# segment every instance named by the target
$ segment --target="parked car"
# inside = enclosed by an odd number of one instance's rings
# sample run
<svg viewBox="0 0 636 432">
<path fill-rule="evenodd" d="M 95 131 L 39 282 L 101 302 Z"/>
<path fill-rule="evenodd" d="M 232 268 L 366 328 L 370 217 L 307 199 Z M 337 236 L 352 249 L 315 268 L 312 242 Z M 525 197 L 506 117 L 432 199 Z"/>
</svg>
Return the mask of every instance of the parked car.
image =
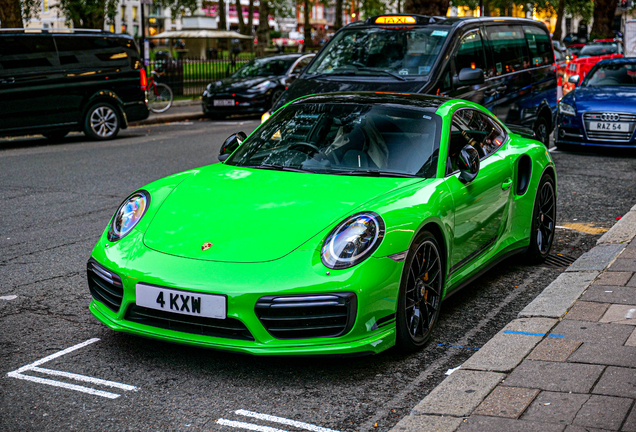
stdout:
<svg viewBox="0 0 636 432">
<path fill-rule="evenodd" d="M 134 39 L 127 35 L 118 35 L 100 31 L 78 30 L 67 30 L 59 33 L 43 31 L 38 32 L 12 29 L 0 30 L 0 135 L 32 134 L 39 133 L 53 139 L 60 139 L 73 130 L 83 131 L 88 137 L 97 140 L 113 139 L 129 122 L 145 119 L 149 115 L 145 93 L 146 77 Z"/>
<path fill-rule="evenodd" d="M 566 57 L 567 57 L 569 61 L 571 61 L 577 58 L 581 50 L 581 49 L 586 45 L 581 43 L 579 44 L 573 44 L 568 46 L 566 52 Z"/>
<path fill-rule="evenodd" d="M 603 60 L 598 62 L 576 88 L 565 96 L 559 103 L 558 126 L 556 132 L 556 143 L 557 147 L 580 146 L 631 148 L 636 147 L 636 140 L 634 132 L 636 122 L 636 59 L 632 58 Z M 578 76 L 571 76 L 571 81 L 579 80 Z"/>
<path fill-rule="evenodd" d="M 486 107 L 507 124 L 519 125 L 535 129 L 538 139 L 547 144 L 556 113 L 557 85 L 555 60 L 549 32 L 543 23 L 527 19 L 498 17 L 494 18 L 454 18 L 411 15 L 383 15 L 352 23 L 339 30 L 274 106 L 274 110 L 288 102 L 304 95 L 340 91 L 371 91 L 441 95 L 473 101 Z"/>
<path fill-rule="evenodd" d="M 309 63 L 314 56 L 313 54 L 287 54 L 258 58 L 254 59 L 243 66 L 228 78 L 217 81 L 208 85 L 202 96 L 202 106 L 204 114 L 211 117 L 220 118 L 235 114 L 260 114 L 270 109 L 272 105 L 292 83 Z"/>
<path fill-rule="evenodd" d="M 168 341 L 258 355 L 378 354 L 396 344 L 407 352 L 422 348 L 439 318 L 441 301 L 508 256 L 524 252 L 530 262 L 543 260 L 550 250 L 555 234 L 556 174 L 551 157 L 542 143 L 513 133 L 485 108 L 468 101 L 429 96 L 379 92 L 367 93 L 321 94 L 298 99 L 278 111 L 247 138 L 242 132 L 230 136 L 221 148 L 221 162 L 164 178 L 135 191 L 119 206 L 93 251 L 87 268 L 92 314 L 110 329 Z"/>
<path fill-rule="evenodd" d="M 597 62 L 605 59 L 618 58 L 623 57 L 623 46 L 621 41 L 614 39 L 597 39 L 583 47 L 575 60 L 569 62 L 564 76 L 563 89 L 563 93 L 565 94 L 574 89 L 576 84 L 569 78 L 575 75 L 582 80 Z"/>
</svg>

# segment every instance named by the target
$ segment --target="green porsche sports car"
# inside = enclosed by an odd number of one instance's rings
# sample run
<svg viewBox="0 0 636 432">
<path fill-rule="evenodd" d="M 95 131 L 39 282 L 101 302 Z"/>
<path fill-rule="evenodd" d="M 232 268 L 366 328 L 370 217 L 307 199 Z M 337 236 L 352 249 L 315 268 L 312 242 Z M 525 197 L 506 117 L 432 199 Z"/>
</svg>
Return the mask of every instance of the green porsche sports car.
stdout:
<svg viewBox="0 0 636 432">
<path fill-rule="evenodd" d="M 132 193 L 118 208 L 88 261 L 88 283 L 93 299 L 89 309 L 97 319 L 113 330 L 174 342 L 247 353 L 271 355 L 346 354 L 377 353 L 395 345 L 408 352 L 423 347 L 437 320 L 443 300 L 504 258 L 524 252 L 530 261 L 544 260 L 554 240 L 556 211 L 556 170 L 549 154 L 542 143 L 511 131 L 483 108 L 468 101 L 426 96 L 383 93 L 340 93 L 309 96 L 286 104 L 248 137 L 238 132 L 222 145 L 219 163 L 166 177 Z"/>
</svg>

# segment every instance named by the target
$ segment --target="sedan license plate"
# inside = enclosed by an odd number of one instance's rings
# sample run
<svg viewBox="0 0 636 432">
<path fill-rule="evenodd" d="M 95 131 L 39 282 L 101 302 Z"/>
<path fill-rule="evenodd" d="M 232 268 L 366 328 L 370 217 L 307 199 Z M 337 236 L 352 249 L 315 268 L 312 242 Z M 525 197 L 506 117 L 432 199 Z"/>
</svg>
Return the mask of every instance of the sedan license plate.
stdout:
<svg viewBox="0 0 636 432">
<path fill-rule="evenodd" d="M 213 101 L 213 105 L 216 106 L 234 106 L 235 102 L 233 99 L 216 99 Z"/>
<path fill-rule="evenodd" d="M 616 122 L 608 122 L 590 121 L 590 130 L 595 131 L 609 131 L 626 132 L 630 132 L 630 123 Z"/>
<path fill-rule="evenodd" d="M 211 318 L 222 319 L 226 319 L 226 309 L 227 301 L 226 297 L 221 295 L 207 294 L 170 289 L 139 283 L 136 286 L 136 305 L 152 309 L 192 316 L 199 316 Z"/>
</svg>

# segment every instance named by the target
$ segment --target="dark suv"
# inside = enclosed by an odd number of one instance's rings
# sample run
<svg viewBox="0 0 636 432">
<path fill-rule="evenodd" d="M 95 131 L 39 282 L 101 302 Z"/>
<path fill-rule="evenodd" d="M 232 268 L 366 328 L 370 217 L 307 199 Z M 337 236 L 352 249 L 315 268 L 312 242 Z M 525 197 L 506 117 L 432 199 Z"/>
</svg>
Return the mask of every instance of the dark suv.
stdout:
<svg viewBox="0 0 636 432">
<path fill-rule="evenodd" d="M 317 55 L 301 75 L 286 91 L 274 106 L 273 110 L 299 97 L 310 94 L 349 91 L 370 91 L 390 93 L 421 93 L 467 99 L 488 107 L 503 123 L 534 129 L 537 139 L 547 144 L 555 123 L 557 95 L 556 65 L 549 33 L 544 24 L 530 19 L 512 18 L 455 18 L 412 15 L 383 15 L 352 23 L 339 30 Z"/>
<path fill-rule="evenodd" d="M 16 29 L 0 30 L 0 135 L 12 135 L 28 133 L 39 133 L 53 139 L 60 139 L 73 130 L 82 131 L 90 138 L 98 140 L 113 139 L 121 128 L 127 128 L 128 122 L 146 119 L 149 114 L 145 92 L 146 75 L 141 63 L 137 47 L 132 37 L 99 31 L 75 30 L 54 33 Z"/>
</svg>

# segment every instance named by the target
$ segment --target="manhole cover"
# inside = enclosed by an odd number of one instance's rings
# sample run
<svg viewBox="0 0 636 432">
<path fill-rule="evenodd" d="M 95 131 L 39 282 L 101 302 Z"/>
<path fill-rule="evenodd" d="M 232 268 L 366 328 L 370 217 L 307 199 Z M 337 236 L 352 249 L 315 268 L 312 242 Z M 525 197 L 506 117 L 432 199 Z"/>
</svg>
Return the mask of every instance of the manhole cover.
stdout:
<svg viewBox="0 0 636 432">
<path fill-rule="evenodd" d="M 549 254 L 545 260 L 542 265 L 543 267 L 554 268 L 565 268 L 572 264 L 576 259 L 576 258 L 568 256 L 561 254 Z"/>
</svg>

